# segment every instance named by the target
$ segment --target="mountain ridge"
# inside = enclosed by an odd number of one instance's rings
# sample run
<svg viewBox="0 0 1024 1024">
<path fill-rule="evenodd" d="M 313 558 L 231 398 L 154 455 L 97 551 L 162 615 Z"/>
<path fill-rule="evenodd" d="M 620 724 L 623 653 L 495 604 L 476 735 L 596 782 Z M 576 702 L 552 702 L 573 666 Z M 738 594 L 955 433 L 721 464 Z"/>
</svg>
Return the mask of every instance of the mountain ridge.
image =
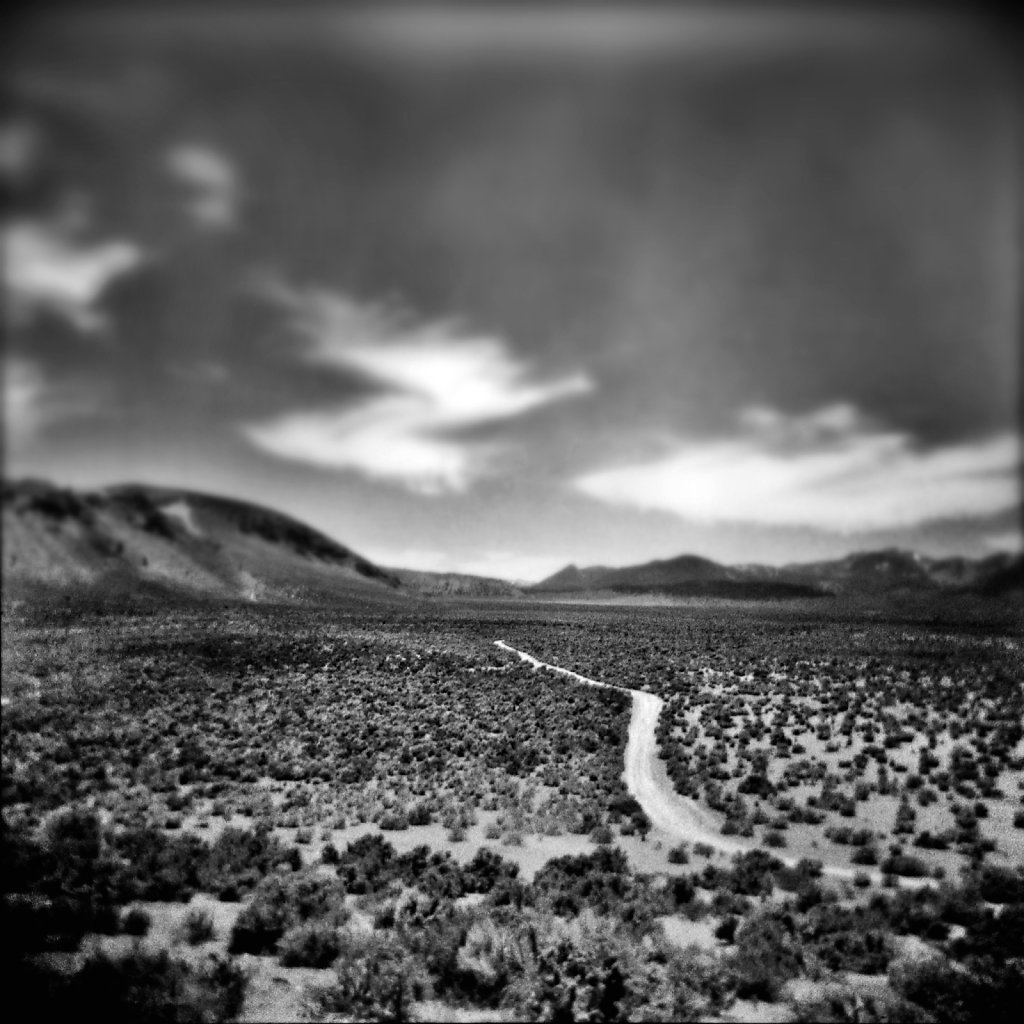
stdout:
<svg viewBox="0 0 1024 1024">
<path fill-rule="evenodd" d="M 321 532 L 288 515 L 259 504 L 181 488 L 131 483 L 81 491 L 34 478 L 2 484 L 3 537 L 2 556 L 4 596 L 71 591 L 128 594 L 137 592 L 269 602 L 327 603 L 348 598 L 520 598 L 532 596 L 640 595 L 747 600 L 772 600 L 860 595 L 877 598 L 903 593 L 968 593 L 997 597 L 1024 592 L 1024 557 L 1000 553 L 977 559 L 955 556 L 936 558 L 896 548 L 854 552 L 837 559 L 773 566 L 759 564 L 725 565 L 691 552 L 624 567 L 569 565 L 533 586 L 465 574 L 382 567 Z"/>
<path fill-rule="evenodd" d="M 973 592 L 996 595 L 1021 589 L 1024 557 L 1001 552 L 975 560 L 960 555 L 938 558 L 896 548 L 884 549 L 854 552 L 837 559 L 773 566 L 754 563 L 727 565 L 697 555 L 687 554 L 619 568 L 568 566 L 526 590 L 530 593 L 571 593 L 579 595 L 599 591 L 625 593 L 664 593 L 679 596 L 697 596 L 749 598 L 826 597 L 855 593 L 883 595 L 905 590 L 944 592 Z"/>
</svg>

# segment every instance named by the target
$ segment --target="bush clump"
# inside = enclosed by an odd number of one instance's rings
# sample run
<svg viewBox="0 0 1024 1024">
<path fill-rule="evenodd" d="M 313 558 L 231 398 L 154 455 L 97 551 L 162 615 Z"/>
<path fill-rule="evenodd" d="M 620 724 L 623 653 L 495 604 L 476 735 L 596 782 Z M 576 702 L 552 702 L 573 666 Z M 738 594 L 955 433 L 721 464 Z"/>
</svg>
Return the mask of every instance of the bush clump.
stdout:
<svg viewBox="0 0 1024 1024">
<path fill-rule="evenodd" d="M 124 934 L 136 937 L 142 937 L 146 935 L 151 927 L 152 919 L 150 913 L 141 907 L 131 906 L 122 915 L 120 923 L 120 930 Z"/>
<path fill-rule="evenodd" d="M 735 979 L 737 993 L 740 997 L 772 1001 L 778 998 L 782 985 L 799 973 L 803 963 L 803 955 L 791 918 L 758 911 L 744 920 L 737 930 L 735 940 L 735 949 L 731 959 L 731 970 Z"/>
<path fill-rule="evenodd" d="M 192 946 L 199 945 L 212 939 L 215 934 L 213 918 L 209 912 L 201 908 L 193 908 L 186 916 L 182 924 L 181 933 L 185 942 Z"/>
<path fill-rule="evenodd" d="M 338 957 L 342 947 L 337 926 L 329 921 L 315 920 L 294 926 L 285 932 L 277 944 L 277 949 L 280 963 L 287 967 L 327 968 Z"/>
<path fill-rule="evenodd" d="M 306 872 L 291 876 L 270 876 L 259 885 L 252 900 L 239 915 L 232 930 L 229 949 L 233 953 L 269 954 L 275 952 L 280 941 L 289 930 L 297 925 L 316 920 L 339 926 L 347 920 L 349 913 L 344 905 L 344 890 L 336 880 Z"/>
<path fill-rule="evenodd" d="M 248 978 L 234 961 L 214 954 L 197 966 L 173 959 L 165 949 L 155 953 L 136 946 L 130 953 L 119 956 L 94 951 L 77 972 L 69 976 L 36 965 L 26 977 L 19 978 L 16 985 L 25 987 L 24 995 L 30 995 L 35 1011 L 45 1019 L 95 1019 L 120 1024 L 148 1021 L 188 1024 L 231 1020 L 236 1018 L 243 1003 Z"/>
<path fill-rule="evenodd" d="M 394 935 L 358 935 L 351 932 L 344 932 L 339 935 L 339 952 L 334 964 L 335 977 L 329 984 L 312 989 L 310 995 L 313 1006 L 320 1014 L 337 1014 L 361 1020 L 408 1020 L 411 1002 L 423 998 L 427 986 L 416 960 Z"/>
</svg>

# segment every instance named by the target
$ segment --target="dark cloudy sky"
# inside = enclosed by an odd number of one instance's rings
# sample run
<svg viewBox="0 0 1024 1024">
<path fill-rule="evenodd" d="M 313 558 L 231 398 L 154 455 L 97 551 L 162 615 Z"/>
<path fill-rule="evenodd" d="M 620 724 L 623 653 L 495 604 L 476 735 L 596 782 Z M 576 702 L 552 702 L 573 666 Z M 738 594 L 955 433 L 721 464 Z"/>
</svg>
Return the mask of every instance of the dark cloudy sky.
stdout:
<svg viewBox="0 0 1024 1024">
<path fill-rule="evenodd" d="M 4 226 L 6 472 L 86 486 L 139 479 L 247 497 L 297 515 L 383 563 L 538 579 L 567 562 L 618 564 L 692 551 L 728 561 L 800 561 L 883 544 L 976 555 L 1018 546 L 1018 109 L 1008 56 L 988 25 L 948 10 L 941 17 L 743 5 L 568 9 L 268 5 L 211 9 L 40 8 L 7 38 L 10 109 L 0 128 L 0 165 L 9 214 Z"/>
</svg>

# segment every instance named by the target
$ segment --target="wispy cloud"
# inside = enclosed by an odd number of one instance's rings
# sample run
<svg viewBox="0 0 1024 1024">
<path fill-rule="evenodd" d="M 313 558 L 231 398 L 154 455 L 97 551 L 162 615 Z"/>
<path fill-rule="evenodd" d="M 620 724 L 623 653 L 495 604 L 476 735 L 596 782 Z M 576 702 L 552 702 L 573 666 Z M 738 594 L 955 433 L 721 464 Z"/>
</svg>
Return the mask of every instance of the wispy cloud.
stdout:
<svg viewBox="0 0 1024 1024">
<path fill-rule="evenodd" d="M 37 366 L 27 359 L 12 356 L 5 360 L 2 373 L 3 389 L 4 436 L 7 449 L 19 448 L 36 435 L 45 420 L 42 401 L 45 389 L 44 379 Z"/>
<path fill-rule="evenodd" d="M 318 291 L 299 295 L 279 291 L 277 296 L 293 310 L 296 324 L 308 340 L 307 360 L 354 373 L 378 389 L 378 393 L 340 407 L 288 414 L 269 422 L 246 425 L 245 433 L 257 445 L 279 456 L 334 468 L 354 470 L 376 478 L 394 481 L 425 494 L 461 490 L 490 467 L 498 453 L 493 445 L 464 436 L 474 428 L 519 417 L 540 406 L 590 390 L 590 380 L 582 373 L 550 380 L 531 379 L 529 368 L 498 338 L 468 333 L 453 321 L 416 322 L 396 312 Z"/>
<path fill-rule="evenodd" d="M 2 232 L 3 274 L 8 322 L 13 327 L 29 322 L 42 310 L 61 316 L 83 333 L 94 333 L 106 327 L 107 320 L 98 306 L 102 294 L 111 281 L 135 268 L 143 260 L 140 248 L 132 242 L 121 240 L 88 243 L 79 239 L 83 226 L 83 215 L 74 210 L 51 221 L 21 220 L 8 225 Z"/>
<path fill-rule="evenodd" d="M 457 571 L 479 576 L 502 579 L 517 583 L 536 583 L 548 577 L 564 566 L 566 560 L 560 555 L 535 555 L 506 550 L 489 550 L 475 554 L 471 553 L 462 557 L 457 560 Z"/>
<path fill-rule="evenodd" d="M 617 505 L 669 512 L 696 522 L 741 522 L 775 526 L 800 526 L 847 532 L 908 527 L 935 519 L 989 515 L 1013 507 L 1019 500 L 1017 477 L 1020 461 L 1019 439 L 1013 432 L 923 450 L 909 434 L 872 424 L 852 406 L 841 402 L 805 415 L 790 416 L 773 409 L 753 408 L 741 412 L 739 436 L 708 442 L 679 442 L 675 451 L 657 460 L 599 470 L 575 479 L 575 487 L 589 495 Z"/>
<path fill-rule="evenodd" d="M 52 424 L 93 411 L 102 403 L 103 397 L 96 388 L 85 389 L 54 381 L 47 377 L 35 361 L 20 355 L 7 355 L 2 365 L 3 431 L 5 455 L 19 454 Z"/>
<path fill-rule="evenodd" d="M 22 184 L 31 176 L 38 162 L 41 145 L 40 132 L 34 124 L 26 120 L 14 120 L 0 125 L 0 180 L 16 187 Z"/>
<path fill-rule="evenodd" d="M 233 227 L 237 222 L 241 197 L 241 184 L 235 166 L 223 153 L 205 144 L 190 142 L 176 145 L 169 150 L 166 157 L 166 166 L 169 173 L 187 188 L 188 194 L 186 209 L 192 220 L 201 227 L 213 230 L 223 230 Z"/>
<path fill-rule="evenodd" d="M 473 549 L 454 553 L 450 550 L 406 548 L 375 549 L 372 556 L 378 564 L 430 572 L 452 572 L 526 583 L 539 582 L 565 565 L 564 555 L 535 555 L 501 549 Z"/>
<path fill-rule="evenodd" d="M 981 540 L 984 546 L 994 552 L 1007 552 L 1016 554 L 1024 551 L 1024 532 L 1019 528 L 981 535 Z"/>
</svg>

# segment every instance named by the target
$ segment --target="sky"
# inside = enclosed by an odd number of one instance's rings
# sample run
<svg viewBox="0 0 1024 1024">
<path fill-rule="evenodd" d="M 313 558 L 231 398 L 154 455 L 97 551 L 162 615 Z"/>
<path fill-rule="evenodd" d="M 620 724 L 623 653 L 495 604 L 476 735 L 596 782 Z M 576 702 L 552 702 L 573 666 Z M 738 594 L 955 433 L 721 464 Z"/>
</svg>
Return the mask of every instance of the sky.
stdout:
<svg viewBox="0 0 1024 1024">
<path fill-rule="evenodd" d="M 4 473 L 85 488 L 135 480 L 248 498 L 299 517 L 380 564 L 538 580 L 567 564 L 622 565 L 691 552 L 730 563 L 807 561 L 885 545 L 973 557 L 1020 548 L 1019 343 L 1020 110 L 1010 56 L 989 24 L 947 7 L 930 15 L 897 9 L 756 5 L 583 7 L 295 4 L 35 7 L 6 37 L 9 102 L 0 125 L 4 310 Z"/>
</svg>

